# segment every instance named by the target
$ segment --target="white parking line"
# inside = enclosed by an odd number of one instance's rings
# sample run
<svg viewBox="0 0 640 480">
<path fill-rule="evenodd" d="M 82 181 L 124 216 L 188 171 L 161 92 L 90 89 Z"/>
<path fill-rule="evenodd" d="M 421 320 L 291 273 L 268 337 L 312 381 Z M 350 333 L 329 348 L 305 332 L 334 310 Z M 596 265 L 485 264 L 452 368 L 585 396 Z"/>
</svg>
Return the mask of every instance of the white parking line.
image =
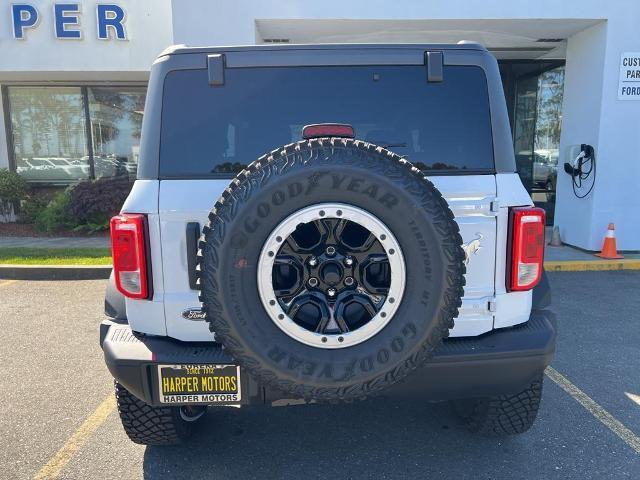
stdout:
<svg viewBox="0 0 640 480">
<path fill-rule="evenodd" d="M 4 281 L 0 280 L 0 287 L 7 286 L 15 283 L 19 280 L 6 280 Z"/>
<path fill-rule="evenodd" d="M 640 396 L 628 392 L 624 392 L 627 397 L 638 405 L 640 406 Z"/>
<path fill-rule="evenodd" d="M 638 454 L 640 454 L 640 438 L 586 394 L 561 374 L 549 366 L 546 370 L 546 375 L 585 408 L 590 413 L 619 437 Z"/>
</svg>

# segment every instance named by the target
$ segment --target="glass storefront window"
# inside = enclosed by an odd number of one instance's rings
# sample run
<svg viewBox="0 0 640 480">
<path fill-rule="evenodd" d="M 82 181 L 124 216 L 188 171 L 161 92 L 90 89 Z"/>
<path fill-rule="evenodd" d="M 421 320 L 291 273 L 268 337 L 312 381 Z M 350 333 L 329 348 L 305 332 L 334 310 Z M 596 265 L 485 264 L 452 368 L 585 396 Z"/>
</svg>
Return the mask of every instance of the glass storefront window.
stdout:
<svg viewBox="0 0 640 480">
<path fill-rule="evenodd" d="M 141 87 L 118 88 L 114 87 L 88 87 L 88 93 L 95 177 L 123 175 L 127 174 L 135 176 L 138 160 L 140 136 L 146 89 Z"/>
<path fill-rule="evenodd" d="M 559 156 L 559 148 L 562 117 L 562 106 L 565 66 L 555 66 L 546 62 L 518 62 L 511 64 L 502 64 L 501 69 L 508 103 L 510 91 L 512 95 L 512 107 L 511 114 L 517 170 L 525 186 L 530 193 L 535 204 L 546 210 L 548 224 L 553 224 L 556 196 L 556 185 Z"/>
<path fill-rule="evenodd" d="M 537 99 L 536 132 L 534 143 L 534 152 L 536 156 L 534 160 L 533 178 L 535 186 L 551 191 L 555 190 L 559 152 L 560 136 L 562 117 L 562 107 L 564 76 L 564 66 L 542 73 L 539 78 Z"/>
<path fill-rule="evenodd" d="M 12 154 L 16 170 L 28 181 L 55 184 L 67 184 L 87 179 L 121 175 L 135 176 L 138 162 L 140 134 L 146 91 L 145 87 L 10 86 L 5 89 L 10 119 Z"/>
<path fill-rule="evenodd" d="M 514 146 L 517 170 L 527 190 L 531 191 L 533 187 L 533 175 L 532 171 L 533 155 L 533 149 L 536 126 L 536 111 L 538 80 L 538 76 L 533 76 L 518 80 L 516 92 L 514 134 Z"/>
<path fill-rule="evenodd" d="M 77 87 L 16 87 L 8 87 L 12 141 L 16 171 L 29 181 L 57 183 L 65 183 L 90 178 L 90 167 L 82 89 Z"/>
</svg>

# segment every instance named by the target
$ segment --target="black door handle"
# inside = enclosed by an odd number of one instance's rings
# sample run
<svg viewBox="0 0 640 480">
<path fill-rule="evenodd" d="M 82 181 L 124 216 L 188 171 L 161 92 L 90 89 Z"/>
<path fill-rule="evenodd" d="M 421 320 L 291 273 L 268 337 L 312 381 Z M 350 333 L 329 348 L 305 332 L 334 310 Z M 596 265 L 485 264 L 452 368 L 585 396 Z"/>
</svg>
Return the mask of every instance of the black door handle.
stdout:
<svg viewBox="0 0 640 480">
<path fill-rule="evenodd" d="M 196 269 L 197 259 L 198 244 L 201 231 L 200 226 L 198 222 L 188 222 L 186 228 L 186 238 L 187 260 L 188 277 L 189 281 L 189 287 L 194 290 L 198 290 L 197 281 L 198 278 Z"/>
</svg>

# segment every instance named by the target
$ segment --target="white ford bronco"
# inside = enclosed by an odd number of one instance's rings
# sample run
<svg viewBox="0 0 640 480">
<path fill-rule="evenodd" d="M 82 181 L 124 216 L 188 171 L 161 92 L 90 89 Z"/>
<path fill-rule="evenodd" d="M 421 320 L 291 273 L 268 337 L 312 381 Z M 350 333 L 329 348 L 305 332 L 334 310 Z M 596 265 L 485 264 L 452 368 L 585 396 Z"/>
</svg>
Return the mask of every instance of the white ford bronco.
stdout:
<svg viewBox="0 0 640 480">
<path fill-rule="evenodd" d="M 488 434 L 517 434 L 531 428 L 541 399 L 543 371 L 555 354 L 556 320 L 548 310 L 549 289 L 543 274 L 544 212 L 536 207 L 518 177 L 503 90 L 496 59 L 478 44 L 463 43 L 456 45 L 298 45 L 203 48 L 171 47 L 152 66 L 143 124 L 137 180 L 120 214 L 110 221 L 114 267 L 106 297 L 106 319 L 101 323 L 100 342 L 108 368 L 115 379 L 115 393 L 124 430 L 135 443 L 170 444 L 184 440 L 209 406 L 351 401 L 377 395 L 392 399 L 418 395 L 426 401 L 450 401 L 469 429 Z"/>
</svg>

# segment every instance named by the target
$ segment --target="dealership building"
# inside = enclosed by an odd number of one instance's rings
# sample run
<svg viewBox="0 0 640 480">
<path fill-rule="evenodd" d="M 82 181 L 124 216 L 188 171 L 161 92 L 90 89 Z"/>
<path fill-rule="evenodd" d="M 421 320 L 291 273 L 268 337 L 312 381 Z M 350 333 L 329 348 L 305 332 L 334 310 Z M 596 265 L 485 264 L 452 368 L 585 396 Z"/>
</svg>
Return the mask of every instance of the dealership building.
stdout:
<svg viewBox="0 0 640 480">
<path fill-rule="evenodd" d="M 640 4 L 635 0 L 604 2 L 600 0 L 523 0 L 474 2 L 459 0 L 409 0 L 393 2 L 382 0 L 266 1 L 254 0 L 151 0 L 77 1 L 33 0 L 26 2 L 3 2 L 0 6 L 0 83 L 2 94 L 0 124 L 0 167 L 16 171 L 37 188 L 60 187 L 82 180 L 135 173 L 139 151 L 140 130 L 150 65 L 169 44 L 216 45 L 337 43 L 456 43 L 463 40 L 481 43 L 498 58 L 509 113 L 518 172 L 536 203 L 546 209 L 549 224 L 559 226 L 563 242 L 591 251 L 599 251 L 608 223 L 614 222 L 620 250 L 640 250 L 640 197 L 637 193 L 640 171 Z M 564 163 L 574 164 L 584 145 L 594 147 L 590 160 L 584 160 L 582 179 L 565 172 Z"/>
</svg>

